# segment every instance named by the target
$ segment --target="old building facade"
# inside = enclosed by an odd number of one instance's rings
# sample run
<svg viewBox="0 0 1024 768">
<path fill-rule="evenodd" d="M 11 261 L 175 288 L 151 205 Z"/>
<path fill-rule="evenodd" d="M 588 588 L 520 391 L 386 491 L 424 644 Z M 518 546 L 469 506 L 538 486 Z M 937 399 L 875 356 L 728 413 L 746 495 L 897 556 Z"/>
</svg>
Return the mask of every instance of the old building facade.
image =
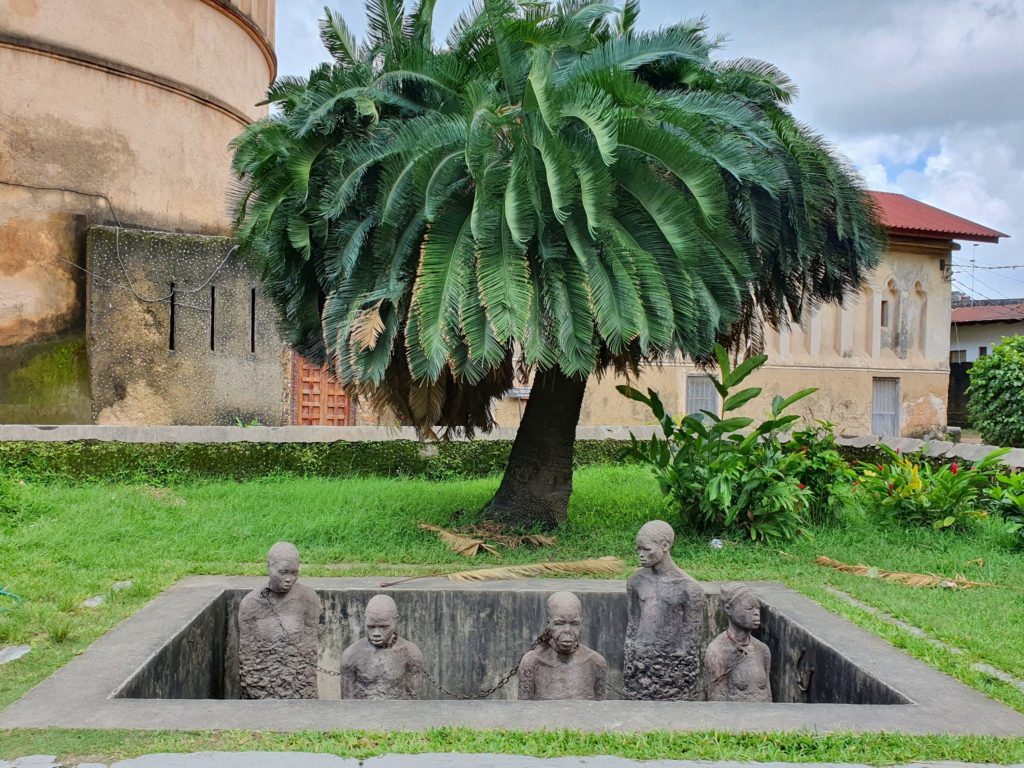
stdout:
<svg viewBox="0 0 1024 768">
<path fill-rule="evenodd" d="M 843 435 L 890 434 L 917 437 L 940 433 L 945 426 L 949 375 L 950 267 L 955 240 L 997 242 L 1004 234 L 901 195 L 871 193 L 890 238 L 889 249 L 860 291 L 842 306 L 826 305 L 807 315 L 800 326 L 766 332 L 765 349 L 769 362 L 747 382 L 765 390 L 739 412 L 751 416 L 764 416 L 775 394 L 788 395 L 810 386 L 818 391 L 800 403 L 799 410 L 806 418 L 829 420 Z M 672 360 L 644 370 L 633 386 L 657 390 L 668 408 L 677 414 L 722 408 L 715 392 L 702 372 L 682 361 Z M 587 425 L 622 425 L 652 423 L 652 416 L 643 406 L 623 398 L 614 388 L 625 381 L 610 375 L 589 383 L 580 422 Z M 517 424 L 529 390 L 525 386 L 498 405 L 498 421 L 503 427 Z"/>
</svg>

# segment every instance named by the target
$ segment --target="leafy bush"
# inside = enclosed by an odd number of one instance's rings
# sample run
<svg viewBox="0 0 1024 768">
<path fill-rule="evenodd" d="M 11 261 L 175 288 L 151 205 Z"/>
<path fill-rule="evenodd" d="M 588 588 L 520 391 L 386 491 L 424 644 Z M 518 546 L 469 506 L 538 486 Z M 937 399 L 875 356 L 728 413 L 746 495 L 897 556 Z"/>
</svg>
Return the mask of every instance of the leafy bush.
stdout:
<svg viewBox="0 0 1024 768">
<path fill-rule="evenodd" d="M 988 489 L 989 503 L 989 508 L 992 513 L 1000 515 L 1005 521 L 1009 532 L 1016 536 L 1018 547 L 1024 548 L 1024 472 L 997 476 L 995 485 Z"/>
<path fill-rule="evenodd" d="M 720 533 L 741 530 L 753 539 L 791 539 L 802 531 L 813 495 L 797 475 L 805 460 L 800 452 L 785 450 L 777 435 L 800 417 L 783 413 L 796 402 L 816 390 L 807 388 L 787 398 L 774 397 L 770 417 L 745 434 L 741 431 L 753 426 L 753 418 L 728 415 L 762 393 L 760 387 L 732 391 L 768 359 L 763 355 L 754 356 L 733 369 L 723 347 L 715 347 L 722 379 L 709 377 L 722 399 L 724 417 L 702 410 L 703 418 L 687 415 L 678 420 L 666 411 L 657 393 L 649 389 L 647 396 L 628 386 L 616 387 L 621 394 L 649 406 L 660 425 L 665 438 L 654 435 L 648 442 L 631 437 L 631 444 L 622 454 L 636 458 L 650 466 L 670 504 L 683 523 L 704 532 Z"/>
<path fill-rule="evenodd" d="M 899 523 L 916 526 L 929 525 L 936 529 L 963 529 L 971 522 L 987 514 L 976 505 L 986 488 L 991 485 L 999 460 L 1009 449 L 1004 448 L 993 451 L 972 467 L 962 467 L 956 462 L 935 468 L 911 454 L 903 455 L 881 444 L 880 449 L 887 455 L 888 461 L 877 465 L 861 463 L 860 482 L 861 491 L 875 511 Z"/>
<path fill-rule="evenodd" d="M 1018 447 L 1024 447 L 1024 408 L 1021 408 L 1020 397 L 1024 389 L 1024 336 L 1009 337 L 994 348 L 990 354 L 975 361 L 968 372 L 970 378 L 968 412 L 972 425 L 979 430 L 985 442 L 994 445 Z"/>
<path fill-rule="evenodd" d="M 857 475 L 840 452 L 835 442 L 834 425 L 826 420 L 817 420 L 814 424 L 792 433 L 790 441 L 784 444 L 785 452 L 794 454 L 800 463 L 795 471 L 798 478 L 811 493 L 809 509 L 809 519 L 817 524 L 838 520 L 844 512 L 853 506 L 853 485 Z"/>
</svg>

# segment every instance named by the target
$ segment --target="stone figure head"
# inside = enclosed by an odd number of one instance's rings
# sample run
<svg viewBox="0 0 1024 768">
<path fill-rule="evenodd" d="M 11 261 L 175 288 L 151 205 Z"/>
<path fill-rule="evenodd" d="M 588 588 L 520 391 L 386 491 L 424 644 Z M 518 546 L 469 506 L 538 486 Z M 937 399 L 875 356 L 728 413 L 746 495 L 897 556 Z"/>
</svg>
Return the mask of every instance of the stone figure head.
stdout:
<svg viewBox="0 0 1024 768">
<path fill-rule="evenodd" d="M 572 593 L 567 591 L 561 591 L 553 594 L 548 598 L 546 606 L 547 620 L 547 629 L 550 634 L 549 644 L 560 654 L 572 654 L 579 645 L 582 627 L 582 608 L 580 600 Z"/>
<path fill-rule="evenodd" d="M 376 648 L 388 647 L 393 644 L 397 634 L 398 609 L 396 604 L 390 596 L 384 595 L 374 595 L 367 604 L 365 609 L 364 622 L 367 640 Z"/>
<path fill-rule="evenodd" d="M 267 557 L 269 581 L 269 588 L 275 593 L 286 593 L 292 588 L 298 579 L 299 567 L 299 552 L 295 546 L 286 542 L 278 542 L 271 547 Z"/>
<path fill-rule="evenodd" d="M 757 629 L 761 623 L 761 605 L 759 600 L 750 588 L 745 585 L 736 583 L 724 584 L 720 593 L 721 605 L 729 619 L 730 623 L 742 629 L 749 630 Z"/>
<path fill-rule="evenodd" d="M 674 541 L 675 535 L 672 526 L 665 521 L 654 520 L 648 522 L 642 526 L 637 535 L 636 540 L 637 553 L 642 566 L 652 568 L 662 561 L 668 554 Z"/>
</svg>

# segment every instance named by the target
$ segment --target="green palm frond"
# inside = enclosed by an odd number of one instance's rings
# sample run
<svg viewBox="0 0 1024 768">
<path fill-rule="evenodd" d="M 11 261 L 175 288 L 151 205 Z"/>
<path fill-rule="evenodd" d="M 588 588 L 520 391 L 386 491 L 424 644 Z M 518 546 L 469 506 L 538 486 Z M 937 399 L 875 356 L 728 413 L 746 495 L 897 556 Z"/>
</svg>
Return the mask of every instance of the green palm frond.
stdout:
<svg viewBox="0 0 1024 768">
<path fill-rule="evenodd" d="M 304 78 L 282 78 L 267 91 L 276 112 L 246 128 L 232 144 L 236 181 L 231 200 L 240 245 L 257 266 L 288 343 L 315 361 L 327 360 L 348 389 L 420 428 L 487 429 L 493 422 L 489 402 L 512 384 L 513 350 L 521 350 L 524 367 L 584 377 L 607 367 L 635 371 L 640 362 L 678 353 L 707 360 L 715 342 L 761 338 L 760 326 L 791 322 L 819 302 L 841 301 L 876 263 L 886 241 L 858 177 L 830 146 L 788 112 L 796 86 L 773 65 L 752 60 L 716 61 L 711 56 L 721 44 L 700 19 L 649 32 L 638 30 L 638 0 L 615 6 L 596 0 L 477 0 L 458 18 L 441 50 L 432 47 L 434 0 L 418 0 L 407 10 L 402 0 L 367 0 L 367 41 L 359 46 L 341 14 L 327 9 L 319 28 L 330 58 Z"/>
</svg>

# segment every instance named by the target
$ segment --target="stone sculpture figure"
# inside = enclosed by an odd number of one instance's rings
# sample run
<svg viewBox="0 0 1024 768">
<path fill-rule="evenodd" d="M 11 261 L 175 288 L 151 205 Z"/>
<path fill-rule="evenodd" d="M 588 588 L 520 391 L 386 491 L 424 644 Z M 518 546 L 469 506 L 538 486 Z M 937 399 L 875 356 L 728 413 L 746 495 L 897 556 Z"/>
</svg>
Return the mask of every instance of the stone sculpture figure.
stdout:
<svg viewBox="0 0 1024 768">
<path fill-rule="evenodd" d="M 705 624 L 705 597 L 700 584 L 676 565 L 670 554 L 675 532 L 666 521 L 647 522 L 638 532 L 636 544 L 641 566 L 627 581 L 628 618 L 624 651 L 623 678 L 626 694 L 631 698 L 641 700 L 691 700 L 700 698 L 699 649 Z"/>
<path fill-rule="evenodd" d="M 772 696 L 769 677 L 771 662 L 770 648 L 750 633 L 760 626 L 761 605 L 756 595 L 743 584 L 729 584 L 721 588 L 721 604 L 728 618 L 728 628 L 710 643 L 705 653 L 705 671 L 709 700 L 739 702 L 772 702 Z"/>
<path fill-rule="evenodd" d="M 527 652 L 519 664 L 518 700 L 554 700 L 567 699 L 604 700 L 607 663 L 602 655 L 580 643 L 582 619 L 582 607 L 579 599 L 572 592 L 562 591 L 550 596 L 547 601 L 547 641 L 542 645 Z"/>
<path fill-rule="evenodd" d="M 321 604 L 314 590 L 306 585 L 297 583 L 299 568 L 299 552 L 291 543 L 279 542 L 272 546 L 267 555 L 269 580 L 266 586 L 248 593 L 241 602 L 238 613 L 240 686 L 242 699 L 280 698 L 285 699 L 314 699 L 318 697 L 317 678 L 317 631 L 321 614 Z"/>
<path fill-rule="evenodd" d="M 367 603 L 364 618 L 366 636 L 352 644 L 343 652 L 341 659 L 341 699 L 415 699 L 419 694 L 422 682 L 423 664 L 422 654 L 416 645 L 397 634 L 398 610 L 393 598 L 386 595 L 376 595 Z"/>
</svg>

